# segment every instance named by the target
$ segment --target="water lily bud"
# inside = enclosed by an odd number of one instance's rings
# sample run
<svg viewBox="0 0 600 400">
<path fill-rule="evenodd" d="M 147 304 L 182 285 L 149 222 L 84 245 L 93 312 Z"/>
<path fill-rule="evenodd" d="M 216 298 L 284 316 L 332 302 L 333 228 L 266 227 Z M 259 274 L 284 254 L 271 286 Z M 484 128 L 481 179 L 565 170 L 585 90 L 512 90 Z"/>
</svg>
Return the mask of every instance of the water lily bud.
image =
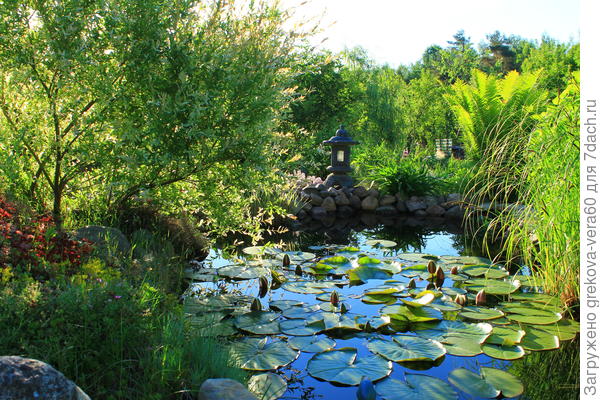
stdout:
<svg viewBox="0 0 600 400">
<path fill-rule="evenodd" d="M 377 395 L 373 383 L 367 377 L 363 376 L 359 385 L 357 392 L 357 400 L 376 400 Z"/>
<path fill-rule="evenodd" d="M 330 301 L 332 305 L 337 307 L 339 303 L 339 297 L 338 292 L 334 290 L 334 292 L 333 290 L 330 297 Z"/>
<path fill-rule="evenodd" d="M 486 294 L 484 290 L 483 289 L 479 291 L 476 296 L 475 303 L 477 305 L 485 305 L 486 301 Z"/>
<path fill-rule="evenodd" d="M 414 278 L 412 278 L 408 283 L 407 287 L 410 289 L 412 289 L 416 288 L 416 282 Z"/>
<path fill-rule="evenodd" d="M 269 287 L 269 283 L 266 277 L 262 276 L 259 279 L 259 297 L 262 298 L 265 296 L 268 291 Z"/>
<path fill-rule="evenodd" d="M 262 305 L 259 299 L 258 298 L 254 298 L 251 304 L 251 308 L 250 306 L 251 311 L 261 311 L 262 309 Z"/>
<path fill-rule="evenodd" d="M 436 281 L 442 281 L 445 279 L 445 275 L 443 270 L 442 268 L 438 266 L 436 271 L 435 274 Z"/>
<path fill-rule="evenodd" d="M 457 294 L 455 297 L 454 302 L 462 306 L 465 306 L 467 299 L 465 295 L 463 294 Z"/>
<path fill-rule="evenodd" d="M 436 285 L 432 282 L 429 282 L 426 287 L 426 290 L 433 290 L 437 289 Z"/>
<path fill-rule="evenodd" d="M 450 269 L 451 274 L 455 275 L 458 274 L 458 265 L 457 267 L 456 265 L 452 267 L 451 270 Z"/>
<path fill-rule="evenodd" d="M 367 332 L 373 332 L 374 330 L 371 324 L 370 325 L 370 321 L 367 321 L 364 327 L 364 331 Z"/>
<path fill-rule="evenodd" d="M 348 312 L 349 309 L 345 303 L 341 303 L 341 305 L 340 309 L 341 313 L 345 313 Z"/>
<path fill-rule="evenodd" d="M 301 266 L 299 265 L 297 265 L 295 269 L 295 274 L 299 276 L 302 276 L 303 272 Z"/>
<path fill-rule="evenodd" d="M 432 260 L 430 260 L 427 265 L 427 269 L 429 273 L 430 274 L 432 275 L 436 273 L 436 265 L 434 261 Z"/>
<path fill-rule="evenodd" d="M 289 266 L 291 262 L 290 258 L 288 254 L 285 254 L 283 258 L 282 263 L 283 267 L 287 267 Z"/>
</svg>

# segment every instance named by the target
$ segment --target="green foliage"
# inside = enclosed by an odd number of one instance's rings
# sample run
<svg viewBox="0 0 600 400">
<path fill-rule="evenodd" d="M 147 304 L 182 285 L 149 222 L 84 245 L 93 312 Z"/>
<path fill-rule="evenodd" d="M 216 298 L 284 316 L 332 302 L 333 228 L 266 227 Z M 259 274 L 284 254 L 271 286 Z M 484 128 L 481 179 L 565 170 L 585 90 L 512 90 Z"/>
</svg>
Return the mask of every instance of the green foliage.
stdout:
<svg viewBox="0 0 600 400">
<path fill-rule="evenodd" d="M 576 302 L 579 289 L 579 81 L 578 74 L 574 74 L 570 84 L 564 92 L 553 100 L 546 111 L 537 116 L 538 126 L 524 139 L 512 141 L 506 147 L 517 148 L 526 155 L 523 166 L 513 182 L 506 182 L 502 190 L 506 192 L 514 191 L 517 184 L 523 208 L 508 208 L 495 218 L 488 228 L 488 236 L 493 237 L 495 232 L 501 230 L 507 233 L 504 248 L 508 258 L 518 258 L 528 265 L 534 266 L 534 273 L 541 278 L 545 290 L 551 293 L 561 294 L 563 300 L 568 306 Z M 486 162 L 481 168 L 492 168 Z"/>
<path fill-rule="evenodd" d="M 525 74 L 521 75 L 516 72 L 509 73 L 504 79 L 500 80 L 479 71 L 474 71 L 474 81 L 472 86 L 458 81 L 445 96 L 449 103 L 460 127 L 464 138 L 468 157 L 479 160 L 483 157 L 485 152 L 496 147 L 509 133 L 517 130 L 525 135 L 533 126 L 532 116 L 539 110 L 545 97 L 545 92 L 536 87 L 538 74 Z"/>
</svg>

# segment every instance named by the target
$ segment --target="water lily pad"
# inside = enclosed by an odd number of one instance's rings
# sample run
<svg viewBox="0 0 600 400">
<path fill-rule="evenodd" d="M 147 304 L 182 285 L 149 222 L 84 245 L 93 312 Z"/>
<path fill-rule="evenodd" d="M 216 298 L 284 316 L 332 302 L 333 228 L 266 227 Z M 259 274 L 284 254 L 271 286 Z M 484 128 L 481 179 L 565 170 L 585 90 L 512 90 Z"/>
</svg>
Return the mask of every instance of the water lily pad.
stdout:
<svg viewBox="0 0 600 400">
<path fill-rule="evenodd" d="M 331 266 L 335 271 L 337 273 L 342 273 L 352 268 L 353 267 L 351 261 L 347 258 L 339 255 L 337 256 L 330 257 L 320 260 L 319 263 Z"/>
<path fill-rule="evenodd" d="M 351 257 L 357 255 L 359 252 L 360 254 L 360 249 L 355 247 L 345 247 L 336 252 L 337 255 L 345 256 L 349 256 Z"/>
<path fill-rule="evenodd" d="M 352 269 L 347 272 L 349 277 L 350 281 L 357 281 L 366 282 L 371 279 L 388 279 L 392 274 L 385 270 L 372 265 L 362 265 L 356 268 Z"/>
<path fill-rule="evenodd" d="M 320 310 L 327 312 L 333 312 L 338 313 L 342 312 L 342 304 L 347 312 L 348 311 L 352 308 L 351 307 L 348 303 L 344 303 L 340 302 L 337 306 L 335 306 L 329 302 L 323 302 L 318 305 Z"/>
<path fill-rule="evenodd" d="M 507 372 L 498 369 L 482 367 L 480 375 L 464 368 L 459 368 L 454 370 L 448 375 L 448 381 L 462 391 L 474 397 L 487 398 L 496 398 L 501 394 L 505 397 L 516 397 L 523 393 L 524 388 L 520 380 L 513 375 Z"/>
<path fill-rule="evenodd" d="M 395 303 L 397 299 L 393 296 L 388 294 L 375 294 L 371 295 L 369 294 L 365 294 L 362 298 L 361 300 L 365 303 L 370 304 L 393 304 Z"/>
<path fill-rule="evenodd" d="M 366 241 L 366 245 L 371 246 L 377 248 L 387 248 L 394 247 L 398 244 L 396 242 L 389 240 L 375 239 L 371 239 Z"/>
<path fill-rule="evenodd" d="M 470 357 L 478 355 L 483 353 L 480 342 L 479 343 L 471 337 L 468 336 L 464 337 L 454 336 L 450 336 L 445 339 L 443 344 L 448 354 L 455 356 Z"/>
<path fill-rule="evenodd" d="M 347 385 L 358 385 L 363 376 L 372 381 L 376 381 L 389 375 L 392 370 L 392 363 L 379 356 L 372 356 L 357 358 L 357 351 L 353 348 L 343 348 L 335 350 L 331 350 L 319 353 L 314 356 L 308 361 L 307 370 L 310 375 L 316 378 L 331 382 Z"/>
<path fill-rule="evenodd" d="M 558 297 L 548 295 L 548 294 L 533 292 L 517 292 L 511 295 L 511 299 L 514 300 L 533 302 L 541 303 L 546 304 L 550 304 L 554 305 L 558 307 L 562 307 L 562 303 Z"/>
<path fill-rule="evenodd" d="M 313 305 L 309 306 L 305 305 L 303 306 L 296 306 L 285 309 L 282 313 L 283 316 L 290 319 L 294 319 L 298 318 L 301 319 L 305 319 L 316 312 L 320 310 L 319 305 Z"/>
<path fill-rule="evenodd" d="M 269 277 L 271 273 L 268 268 L 248 266 L 246 265 L 228 265 L 230 266 L 225 266 L 218 269 L 217 272 L 219 276 L 225 277 L 238 280 L 246 280 L 258 278 L 262 276 Z"/>
<path fill-rule="evenodd" d="M 248 313 L 236 316 L 234 320 L 234 325 L 240 330 L 254 334 L 261 335 L 271 335 L 280 333 L 279 324 L 276 320 L 279 316 L 279 313 L 264 311 L 253 311 Z"/>
<path fill-rule="evenodd" d="M 502 311 L 492 308 L 476 306 L 465 306 L 459 314 L 459 315 L 465 318 L 477 320 L 490 320 L 502 317 L 504 314 Z"/>
<path fill-rule="evenodd" d="M 269 372 L 252 376 L 248 381 L 248 390 L 262 400 L 277 400 L 287 391 L 287 383 L 280 375 Z"/>
<path fill-rule="evenodd" d="M 428 306 L 444 312 L 444 311 L 449 312 L 461 310 L 462 306 L 453 301 L 446 296 L 442 298 L 438 298 L 431 302 Z"/>
<path fill-rule="evenodd" d="M 324 282 L 302 281 L 288 281 L 282 285 L 282 289 L 292 292 L 303 294 L 321 294 L 335 286 L 332 282 Z"/>
<path fill-rule="evenodd" d="M 423 264 L 417 264 L 412 266 L 404 267 L 402 269 L 401 274 L 409 278 L 419 276 L 422 274 L 427 272 L 427 265 Z"/>
<path fill-rule="evenodd" d="M 392 341 L 383 339 L 373 339 L 368 343 L 368 347 L 371 352 L 378 354 L 391 361 L 397 362 L 412 361 L 434 361 L 442 357 L 446 354 L 446 350 L 439 342 L 414 336 L 406 335 L 397 335 L 392 338 Z"/>
<path fill-rule="evenodd" d="M 308 353 L 318 353 L 324 351 L 329 350 L 335 347 L 336 343 L 334 340 L 329 338 L 325 336 L 301 336 L 297 337 L 289 338 L 288 343 L 293 349 Z"/>
<path fill-rule="evenodd" d="M 562 318 L 561 314 L 549 311 L 546 311 L 535 308 L 515 307 L 514 308 L 510 308 L 509 312 L 506 316 L 509 320 L 516 321 L 529 324 L 542 325 L 552 324 L 558 322 Z"/>
<path fill-rule="evenodd" d="M 559 338 L 551 333 L 547 331 L 531 326 L 524 326 L 525 334 L 520 344 L 524 349 L 532 351 L 540 351 L 558 349 L 560 346 Z"/>
<path fill-rule="evenodd" d="M 394 305 L 383 307 L 380 311 L 381 315 L 386 315 L 395 320 L 401 320 L 413 323 L 414 322 L 422 322 L 440 320 L 442 319 L 442 314 L 437 310 L 426 307 L 417 308 L 404 305 Z"/>
<path fill-rule="evenodd" d="M 553 313 L 562 313 L 564 309 L 563 307 L 548 303 L 533 302 L 527 301 L 520 302 L 502 302 L 497 305 L 505 311 L 510 313 L 512 309 L 520 309 L 524 308 L 529 309 L 534 309 L 552 312 Z"/>
<path fill-rule="evenodd" d="M 415 253 L 402 253 L 397 255 L 397 257 L 403 260 L 413 262 L 422 263 L 426 263 L 431 260 L 436 261 L 440 258 L 436 256 L 431 254 Z"/>
<path fill-rule="evenodd" d="M 505 277 L 509 275 L 508 271 L 496 265 L 480 264 L 476 265 L 466 265 L 461 268 L 461 272 L 468 275 L 472 277 L 477 277 L 484 276 L 489 279 L 500 279 Z"/>
<path fill-rule="evenodd" d="M 287 335 L 294 336 L 311 336 L 320 332 L 325 329 L 322 319 L 318 315 L 310 316 L 307 320 L 303 319 L 291 319 L 279 322 L 281 332 Z"/>
<path fill-rule="evenodd" d="M 449 338 L 458 338 L 467 339 L 475 343 L 483 343 L 492 331 L 492 326 L 487 323 L 477 323 L 477 324 L 460 321 L 451 321 L 445 320 L 435 324 L 428 323 L 420 326 L 425 329 L 416 330 L 415 333 L 419 336 L 436 340 L 444 343 L 448 342 Z"/>
<path fill-rule="evenodd" d="M 184 312 L 192 314 L 206 312 L 215 312 L 220 311 L 230 313 L 236 310 L 247 308 L 250 303 L 253 299 L 253 297 L 240 295 L 226 294 L 224 295 L 220 295 L 204 297 L 202 298 L 194 296 L 189 296 L 184 299 Z"/>
<path fill-rule="evenodd" d="M 243 249 L 242 250 L 242 251 L 244 254 L 257 256 L 265 254 L 264 253 L 265 247 L 263 246 L 251 246 Z"/>
<path fill-rule="evenodd" d="M 345 314 L 340 314 L 328 312 L 323 312 L 321 316 L 325 326 L 325 330 L 349 330 L 362 331 L 361 327 L 359 326 L 354 318 L 352 318 Z"/>
<path fill-rule="evenodd" d="M 383 316 L 379 317 L 361 317 L 357 319 L 357 323 L 360 325 L 362 329 L 367 330 L 371 329 L 372 330 L 376 330 L 382 328 L 382 327 L 390 324 L 391 320 L 388 316 Z"/>
<path fill-rule="evenodd" d="M 277 254 L 277 258 L 282 259 L 285 255 L 289 255 L 290 261 L 295 262 L 301 262 L 310 260 L 315 258 L 316 256 L 314 253 L 298 251 L 287 251 Z"/>
<path fill-rule="evenodd" d="M 312 266 L 308 267 L 308 271 L 316 275 L 322 275 L 327 274 L 333 271 L 335 267 L 331 265 L 318 262 L 320 263 L 313 264 Z"/>
<path fill-rule="evenodd" d="M 535 327 L 558 337 L 560 341 L 566 340 L 570 340 L 576 337 L 577 334 L 580 330 L 580 323 L 576 321 L 568 319 L 563 319 L 554 324 L 542 325 L 536 325 Z"/>
<path fill-rule="evenodd" d="M 395 379 L 390 378 L 378 383 L 375 387 L 378 394 L 385 400 L 453 400 L 458 399 L 457 393 L 444 381 L 438 378 L 431 376 L 419 374 L 405 373 L 405 382 Z"/>
<path fill-rule="evenodd" d="M 466 294 L 467 292 L 466 290 L 462 288 L 452 287 L 442 287 L 441 290 L 443 293 L 451 297 L 456 297 L 454 296 L 459 295 Z"/>
<path fill-rule="evenodd" d="M 405 289 L 403 285 L 396 285 L 392 286 L 386 285 L 385 286 L 381 286 L 366 290 L 364 293 L 366 295 L 387 295 L 394 294 L 400 292 Z"/>
<path fill-rule="evenodd" d="M 494 344 L 498 345 L 511 346 L 520 343 L 525 335 L 525 331 L 517 327 L 501 326 L 494 326 L 491 335 L 486 339 L 486 343 Z"/>
<path fill-rule="evenodd" d="M 485 343 L 482 345 L 482 349 L 485 354 L 489 356 L 497 359 L 508 360 L 513 360 L 521 358 L 525 355 L 524 349 L 520 346 L 516 345 L 499 345 L 493 344 Z"/>
<path fill-rule="evenodd" d="M 414 307 L 421 307 L 430 304 L 436 298 L 435 294 L 431 291 L 424 291 L 418 294 L 416 299 L 408 298 L 401 298 L 400 300 L 407 305 Z"/>
<path fill-rule="evenodd" d="M 483 289 L 487 294 L 498 295 L 507 295 L 512 293 L 516 291 L 521 285 L 516 281 L 507 281 L 491 279 L 473 279 L 465 282 L 466 289 L 473 292 L 478 292 Z"/>
<path fill-rule="evenodd" d="M 273 341 L 267 344 L 267 338 L 262 339 L 256 338 L 245 338 L 244 340 L 234 343 L 231 349 L 232 355 L 241 368 L 251 370 L 272 370 L 287 365 L 295 360 L 298 356 L 299 352 L 293 349 L 286 343 L 282 341 Z"/>
<path fill-rule="evenodd" d="M 305 304 L 301 301 L 295 300 L 291 300 L 287 299 L 289 300 L 279 300 L 271 301 L 269 304 L 269 308 L 273 309 L 277 311 L 282 311 L 292 307 L 299 306 Z"/>
<path fill-rule="evenodd" d="M 491 264 L 492 262 L 488 258 L 473 256 L 443 256 L 439 258 L 444 262 L 451 263 L 457 263 L 465 265 L 469 264 L 473 265 L 474 264 Z"/>
</svg>

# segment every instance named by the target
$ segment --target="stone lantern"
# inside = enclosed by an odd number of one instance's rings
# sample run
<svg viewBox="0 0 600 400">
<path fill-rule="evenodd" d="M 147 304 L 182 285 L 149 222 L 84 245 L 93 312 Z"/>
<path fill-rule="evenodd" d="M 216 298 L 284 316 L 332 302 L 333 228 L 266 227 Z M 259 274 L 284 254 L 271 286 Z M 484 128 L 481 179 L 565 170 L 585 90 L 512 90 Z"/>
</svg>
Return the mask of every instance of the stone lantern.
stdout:
<svg viewBox="0 0 600 400">
<path fill-rule="evenodd" d="M 327 171 L 330 172 L 324 183 L 325 186 L 330 187 L 337 185 L 344 187 L 353 187 L 353 181 L 351 177 L 346 175 L 352 171 L 350 164 L 350 147 L 359 144 L 359 142 L 353 140 L 348 134 L 343 125 L 336 132 L 336 136 L 331 137 L 330 139 L 322 142 L 323 144 L 331 146 L 331 165 L 327 167 Z"/>
</svg>

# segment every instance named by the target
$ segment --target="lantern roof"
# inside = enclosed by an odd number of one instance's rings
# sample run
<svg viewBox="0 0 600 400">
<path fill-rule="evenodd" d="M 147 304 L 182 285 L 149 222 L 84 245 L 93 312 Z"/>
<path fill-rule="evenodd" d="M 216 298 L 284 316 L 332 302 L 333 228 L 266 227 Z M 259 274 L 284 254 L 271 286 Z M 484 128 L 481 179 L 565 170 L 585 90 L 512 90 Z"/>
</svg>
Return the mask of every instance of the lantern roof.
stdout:
<svg viewBox="0 0 600 400">
<path fill-rule="evenodd" d="M 336 135 L 331 137 L 330 139 L 322 142 L 323 144 L 332 145 L 338 144 L 355 145 L 359 144 L 359 142 L 355 141 L 350 137 L 349 136 L 347 131 L 345 130 L 343 125 L 341 125 L 339 129 L 336 131 Z"/>
</svg>

